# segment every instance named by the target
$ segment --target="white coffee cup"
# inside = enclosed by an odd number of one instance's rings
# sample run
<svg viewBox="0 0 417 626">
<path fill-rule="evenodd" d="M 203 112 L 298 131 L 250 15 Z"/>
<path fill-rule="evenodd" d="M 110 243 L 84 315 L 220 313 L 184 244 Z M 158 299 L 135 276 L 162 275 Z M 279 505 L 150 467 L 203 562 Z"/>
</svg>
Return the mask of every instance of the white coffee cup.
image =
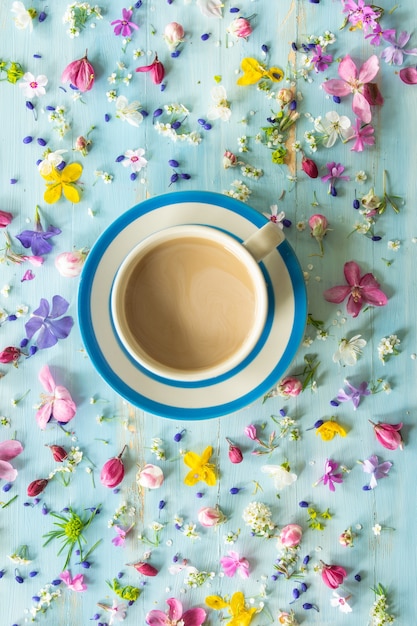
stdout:
<svg viewBox="0 0 417 626">
<path fill-rule="evenodd" d="M 242 244 L 229 234 L 212 227 L 190 224 L 171 227 L 156 232 L 146 238 L 131 250 L 116 273 L 111 296 L 111 311 L 116 333 L 128 353 L 149 372 L 167 379 L 179 381 L 199 381 L 218 377 L 239 365 L 255 347 L 264 329 L 268 310 L 268 297 L 266 283 L 258 262 L 284 240 L 283 232 L 274 222 L 269 222 Z"/>
</svg>

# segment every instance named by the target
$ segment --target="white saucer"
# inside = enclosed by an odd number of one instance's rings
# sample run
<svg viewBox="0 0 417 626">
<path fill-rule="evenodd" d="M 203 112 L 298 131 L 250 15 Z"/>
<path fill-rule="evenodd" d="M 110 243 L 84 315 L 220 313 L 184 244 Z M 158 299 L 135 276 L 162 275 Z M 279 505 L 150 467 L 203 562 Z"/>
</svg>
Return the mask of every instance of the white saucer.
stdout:
<svg viewBox="0 0 417 626">
<path fill-rule="evenodd" d="M 111 316 L 110 299 L 114 277 L 125 256 L 140 240 L 159 229 L 180 224 L 204 224 L 225 230 L 242 241 L 267 222 L 266 218 L 252 208 L 241 202 L 222 194 L 196 191 L 170 193 L 144 201 L 117 218 L 98 239 L 86 259 L 81 278 L 78 297 L 78 314 L 81 333 L 86 350 L 99 374 L 118 393 L 130 403 L 150 413 L 179 420 L 203 420 L 234 412 L 250 404 L 269 391 L 284 374 L 291 362 L 303 338 L 307 314 L 307 300 L 303 274 L 291 246 L 285 241 L 266 257 L 261 265 L 268 288 L 270 303 L 266 327 L 255 349 L 237 368 L 220 377 L 195 383 L 182 383 L 154 376 L 132 359 L 122 346 L 114 330 Z"/>
</svg>

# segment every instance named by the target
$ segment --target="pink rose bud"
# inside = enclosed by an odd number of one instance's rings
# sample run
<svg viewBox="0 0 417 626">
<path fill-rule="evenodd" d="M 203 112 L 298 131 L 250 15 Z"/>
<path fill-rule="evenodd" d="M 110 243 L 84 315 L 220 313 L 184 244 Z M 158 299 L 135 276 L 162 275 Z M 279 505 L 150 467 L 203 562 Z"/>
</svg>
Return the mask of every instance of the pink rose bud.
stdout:
<svg viewBox="0 0 417 626">
<path fill-rule="evenodd" d="M 336 589 L 343 583 L 345 578 L 347 574 L 346 570 L 342 567 L 337 565 L 328 565 L 322 562 L 322 571 L 321 573 L 323 582 L 332 589 Z"/>
<path fill-rule="evenodd" d="M 238 163 L 238 159 L 235 154 L 227 150 L 226 150 L 223 156 L 223 166 L 226 170 L 227 169 L 231 167 L 235 167 Z"/>
<path fill-rule="evenodd" d="M 56 462 L 62 462 L 68 457 L 68 453 L 62 446 L 56 445 L 51 445 L 47 447 L 49 447 L 52 453 L 53 457 Z"/>
<path fill-rule="evenodd" d="M 323 215 L 319 214 L 315 214 L 310 217 L 308 222 L 311 230 L 311 236 L 315 238 L 319 245 L 321 256 L 324 253 L 322 241 L 328 230 L 328 223 L 327 218 Z"/>
<path fill-rule="evenodd" d="M 64 252 L 59 254 L 55 259 L 55 266 L 56 268 L 62 276 L 70 278 L 79 276 L 82 270 L 88 251 L 83 249 L 81 250 L 77 250 L 70 252 Z"/>
<path fill-rule="evenodd" d="M 167 44 L 170 49 L 173 50 L 178 47 L 179 44 L 183 42 L 185 33 L 184 29 L 181 24 L 175 22 L 171 22 L 165 27 L 163 37 Z"/>
<path fill-rule="evenodd" d="M 8 226 L 11 222 L 13 218 L 12 214 L 8 212 L 1 210 L 0 211 L 0 227 L 3 228 Z"/>
<path fill-rule="evenodd" d="M 255 441 L 257 438 L 256 426 L 252 424 L 246 427 L 245 427 L 244 431 L 247 437 L 252 440 Z"/>
<path fill-rule="evenodd" d="M 136 68 L 135 72 L 150 72 L 152 80 L 155 84 L 160 84 L 163 79 L 165 74 L 165 70 L 163 64 L 159 60 L 157 54 L 153 62 L 153 63 L 149 65 Z"/>
<path fill-rule="evenodd" d="M 93 67 L 87 58 L 87 51 L 85 56 L 81 59 L 71 62 L 64 70 L 61 77 L 61 82 L 69 82 L 82 92 L 89 91 L 93 86 L 95 78 L 95 72 Z"/>
<path fill-rule="evenodd" d="M 227 443 L 228 441 L 229 446 L 228 455 L 231 462 L 235 464 L 241 463 L 243 459 L 243 455 L 241 449 L 236 446 L 227 438 L 226 439 Z"/>
<path fill-rule="evenodd" d="M 282 528 L 279 537 L 280 541 L 283 546 L 291 548 L 296 547 L 300 544 L 302 537 L 303 531 L 300 525 L 294 524 L 290 524 Z"/>
<path fill-rule="evenodd" d="M 204 507 L 199 510 L 198 515 L 198 520 L 201 525 L 205 527 L 213 527 L 218 525 L 224 522 L 226 518 L 222 512 L 221 512 L 217 506 L 216 508 L 210 507 Z"/>
<path fill-rule="evenodd" d="M 158 574 L 158 570 L 155 567 L 148 563 L 144 562 L 140 562 L 133 564 L 133 567 L 140 573 L 145 576 L 152 577 L 156 576 Z"/>
<path fill-rule="evenodd" d="M 317 178 L 318 176 L 318 168 L 314 161 L 311 159 L 304 156 L 302 158 L 301 166 L 304 172 L 311 178 Z"/>
<path fill-rule="evenodd" d="M 234 19 L 227 29 L 228 32 L 234 35 L 239 38 L 243 38 L 246 39 L 251 34 L 253 30 L 249 20 L 240 16 L 239 18 Z"/>
<path fill-rule="evenodd" d="M 301 393 L 302 389 L 302 382 L 294 377 L 288 376 L 281 380 L 278 386 L 278 392 L 280 396 L 287 397 L 296 397 Z"/>
<path fill-rule="evenodd" d="M 289 89 L 288 89 L 282 88 L 284 89 L 280 89 L 276 97 L 280 101 L 282 105 L 289 104 L 294 98 L 293 92 Z"/>
<path fill-rule="evenodd" d="M 117 457 L 113 457 L 105 463 L 101 471 L 100 478 L 101 483 L 106 487 L 113 488 L 120 484 L 124 477 L 125 472 L 123 463 L 121 458 L 127 446 L 125 445 L 121 453 Z"/>
<path fill-rule="evenodd" d="M 46 479 L 38 479 L 32 482 L 31 482 L 27 488 L 27 495 L 30 497 L 34 497 L 42 493 L 48 484 L 49 481 Z"/>
<path fill-rule="evenodd" d="M 145 488 L 152 489 L 157 489 L 163 484 L 164 480 L 164 476 L 163 472 L 161 468 L 152 464 L 146 464 L 143 469 L 139 471 L 137 479 L 138 484 Z"/>
<path fill-rule="evenodd" d="M 10 346 L 1 351 L 0 354 L 0 363 L 4 364 L 13 363 L 17 363 L 18 360 L 21 354 L 21 352 L 19 348 L 11 346 Z"/>
<path fill-rule="evenodd" d="M 373 427 L 374 432 L 377 439 L 381 445 L 387 449 L 392 450 L 399 448 L 402 450 L 404 447 L 402 436 L 400 430 L 404 424 L 402 423 L 395 424 L 381 423 L 375 424 L 369 420 Z"/>
<path fill-rule="evenodd" d="M 75 150 L 80 152 L 83 156 L 86 156 L 88 152 L 88 147 L 92 144 L 91 140 L 89 140 L 82 136 L 78 136 L 76 140 L 75 145 Z"/>
<path fill-rule="evenodd" d="M 339 543 L 344 547 L 353 547 L 354 543 L 354 534 L 353 534 L 351 529 L 350 528 L 346 530 L 339 536 Z"/>
</svg>

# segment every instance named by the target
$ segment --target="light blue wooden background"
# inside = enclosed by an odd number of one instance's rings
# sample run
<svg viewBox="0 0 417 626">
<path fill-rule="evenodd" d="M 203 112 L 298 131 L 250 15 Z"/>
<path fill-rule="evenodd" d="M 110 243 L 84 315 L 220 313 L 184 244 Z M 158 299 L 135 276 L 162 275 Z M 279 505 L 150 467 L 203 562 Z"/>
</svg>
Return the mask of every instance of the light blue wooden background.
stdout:
<svg viewBox="0 0 417 626">
<path fill-rule="evenodd" d="M 287 181 L 287 169 L 270 163 L 270 152 L 252 139 L 270 114 L 271 102 L 254 88 L 236 86 L 239 64 L 244 55 L 262 58 L 261 45 L 269 45 L 268 62 L 286 69 L 293 41 L 301 42 L 328 29 L 338 38 L 329 51 L 337 58 L 349 53 L 362 63 L 373 50 L 360 32 L 338 31 L 343 20 L 340 1 L 324 0 L 315 5 L 303 0 L 225 2 L 223 20 L 204 17 L 194 2 L 147 0 L 133 15 L 140 28 L 123 54 L 121 38 L 115 37 L 109 22 L 120 17 L 123 2 L 102 0 L 104 20 L 71 41 L 62 22 L 66 1 L 33 3 L 49 15 L 43 25 L 35 22 L 33 32 L 16 30 L 11 18 L 11 0 L 2 0 L 0 7 L 0 58 L 19 61 L 28 71 L 49 76 L 47 95 L 36 103 L 36 122 L 18 86 L 0 83 L 0 208 L 15 215 L 9 231 L 13 235 L 30 226 L 36 204 L 40 204 L 43 220 L 62 229 L 52 252 L 32 282 L 20 283 L 25 266 L 0 266 L 0 287 L 10 284 L 10 297 L 0 296 L 0 306 L 11 312 L 22 302 L 34 310 L 40 298 L 60 294 L 70 301 L 70 312 L 75 318 L 78 280 L 61 278 L 54 266 L 54 255 L 74 248 L 91 247 L 100 233 L 119 215 L 142 199 L 170 191 L 168 159 L 176 158 L 192 180 L 178 182 L 175 189 L 227 190 L 240 173 L 222 166 L 223 150 L 237 151 L 237 137 L 247 134 L 250 150 L 243 158 L 266 172 L 258 182 L 247 181 L 252 193 L 250 204 L 263 213 L 287 191 L 279 206 L 294 224 L 286 233 L 308 277 L 309 311 L 328 328 L 328 340 L 319 342 L 312 327 L 306 329 L 314 340 L 309 349 L 301 346 L 290 372 L 300 371 L 305 353 L 318 355 L 317 392 L 306 391 L 296 399 L 260 401 L 238 413 L 204 423 L 172 421 L 149 415 L 127 405 L 98 377 L 84 351 L 77 324 L 68 339 L 15 367 L 1 366 L 0 413 L 11 419 L 11 428 L 1 427 L 0 441 L 16 436 L 26 449 L 14 462 L 20 473 L 9 494 L 0 494 L 3 501 L 18 493 L 18 499 L 0 511 L 0 568 L 6 571 L 0 582 L 1 625 L 23 625 L 33 594 L 61 573 L 62 561 L 54 544 L 42 549 L 42 534 L 52 529 L 52 518 L 41 514 L 42 503 L 55 512 L 69 505 L 81 509 L 102 503 L 102 513 L 89 532 L 90 541 L 103 537 L 89 570 L 81 570 L 73 558 L 71 573 L 84 572 L 88 590 L 84 595 L 66 591 L 39 623 L 75 625 L 90 624 L 98 602 L 112 603 L 106 581 L 124 570 L 126 583 L 141 584 L 141 577 L 124 564 L 140 559 L 146 549 L 136 538 L 155 518 L 167 525 L 151 560 L 162 572 L 147 581 L 140 599 L 129 609 L 126 624 L 142 624 L 150 608 L 165 609 L 168 596 L 181 597 L 185 606 L 202 606 L 206 595 L 241 590 L 258 604 L 261 587 L 266 584 L 265 610 L 254 618 L 254 625 L 277 623 L 278 609 L 289 609 L 293 581 L 271 581 L 276 542 L 252 538 L 240 517 L 246 504 L 257 499 L 271 505 L 277 527 L 297 521 L 305 530 L 301 553 L 311 555 L 312 565 L 305 576 L 310 590 L 293 606 L 301 624 L 366 624 L 374 597 L 371 588 L 380 581 L 389 591 L 392 612 L 401 626 L 415 624 L 416 557 L 413 536 L 416 508 L 414 480 L 416 473 L 416 379 L 415 278 L 417 225 L 415 215 L 415 88 L 402 84 L 395 69 L 382 62 L 379 82 L 386 104 L 374 115 L 376 146 L 361 154 L 350 151 L 350 144 L 320 149 L 315 157 L 323 175 L 327 161 L 343 162 L 352 181 L 340 185 L 338 198 L 330 197 L 324 184 L 297 171 L 298 183 Z M 216 120 L 198 148 L 172 142 L 154 132 L 151 116 L 137 129 L 114 118 L 114 104 L 107 102 L 108 78 L 119 60 L 133 73 L 131 86 L 117 85 L 118 92 L 142 103 L 149 112 L 167 103 L 181 102 L 191 109 L 190 127 L 198 127 L 197 119 L 206 116 L 215 75 L 221 76 L 233 111 L 229 124 Z M 28 482 L 48 474 L 54 465 L 45 444 L 70 445 L 70 440 L 56 426 L 40 432 L 34 418 L 41 388 L 36 375 L 46 362 L 60 382 L 68 386 L 79 407 L 72 425 L 75 441 L 91 461 L 78 469 L 67 489 L 52 481 L 37 507 L 24 507 Z M 69 161 L 76 138 L 95 125 L 89 157 L 73 156 L 84 165 L 82 202 L 74 206 L 63 200 L 49 207 L 43 200 L 44 184 L 35 166 L 43 151 L 36 143 L 22 144 L 24 136 L 44 137 L 51 149 L 66 148 Z M 253 447 L 242 431 L 247 424 L 264 425 L 265 438 L 276 426 L 270 418 L 284 408 L 296 420 L 303 435 L 299 443 L 283 441 L 267 462 L 279 464 L 287 460 L 300 479 L 278 499 L 269 479 L 259 471 L 264 459 L 251 456 Z M 377 276 L 390 299 L 387 307 L 349 318 L 344 308 L 324 302 L 322 290 L 343 282 L 343 263 L 352 259 Z M 377 244 L 357 234 L 348 237 L 357 217 L 351 205 L 356 191 L 359 198 L 373 185 L 381 193 L 383 169 L 389 172 L 390 189 L 407 200 L 398 216 L 389 209 L 378 224 L 384 239 Z M 300 140 L 311 125 L 303 114 L 322 115 L 334 109 L 353 118 L 348 98 L 337 107 L 319 87 L 324 77 L 337 77 L 337 63 L 322 75 L 311 74 L 312 83 L 299 79 L 296 84 L 303 97 L 296 134 Z M 180 448 L 199 452 L 212 444 L 220 477 L 216 488 L 183 486 L 186 468 L 179 457 Z M 345 566 L 349 575 L 343 590 L 351 593 L 353 613 L 347 617 L 330 606 L 331 591 L 323 585 L 313 567 L 320 559 Z M 64 65 L 84 54 L 86 48 L 98 75 L 93 89 L 76 102 L 59 84 Z M 381 393 L 365 398 L 355 413 L 351 405 L 329 406 L 347 375 L 353 383 L 383 378 L 392 385 L 392 394 Z M 201 528 L 201 540 L 192 541 L 173 528 L 175 514 L 195 523 L 201 505 L 219 505 L 229 520 L 216 531 Z M 226 553 L 223 535 L 242 529 L 235 549 L 254 565 L 250 580 L 218 578 L 220 557 Z M 113 547 L 107 522 L 124 499 L 136 507 L 135 526 L 124 549 Z M 377 444 L 367 419 L 404 423 L 405 451 L 388 452 Z M 217 572 L 213 582 L 184 593 L 184 575 L 172 576 L 167 569 L 177 552 L 200 570 Z M 126 445 L 126 477 L 117 496 L 99 484 L 101 464 Z M 360 332 L 368 343 L 356 367 L 343 369 L 331 361 L 340 339 Z M 361 491 L 366 478 L 357 462 L 373 453 L 394 463 L 389 476 L 372 492 Z M 317 210 L 327 216 L 332 229 L 325 242 L 325 257 L 313 256 L 318 250 L 307 229 L 300 233 L 294 226 Z M 147 461 L 162 465 L 167 480 L 160 490 L 139 495 L 135 480 L 136 469 Z M 334 494 L 313 485 L 329 456 L 352 470 Z M 130 182 L 128 171 L 114 160 L 127 149 L 144 147 L 149 163 L 136 182 Z M 347 438 L 323 442 L 309 429 L 317 419 L 329 419 L 334 414 L 349 431 Z M 152 57 L 157 50 L 167 69 L 165 92 L 133 69 Z M 166 24 L 174 20 L 183 24 L 187 35 L 180 57 L 172 60 L 161 35 Z M 244 16 L 255 14 L 250 40 L 234 42 L 225 33 L 236 5 Z M 71 129 L 61 143 L 53 132 L 43 106 L 66 106 Z M 300 499 L 335 513 L 323 532 L 309 530 Z M 404 0 L 384 24 L 399 30 L 415 28 L 414 1 Z M 394 332 L 401 340 L 400 355 L 383 366 L 376 353 L 379 339 Z M 33 564 L 19 569 L 26 581 L 15 583 L 13 567 L 6 556 L 27 543 Z M 0 327 L 0 349 L 17 343 L 23 335 L 23 319 Z M 246 457 L 240 466 L 228 462 L 226 436 L 241 446 Z M 350 525 L 357 534 L 354 549 L 340 547 L 337 536 Z M 157 462 L 150 450 L 153 437 L 161 437 L 168 460 Z M 105 186 L 93 173 L 98 169 L 113 174 L 113 184 Z M 372 527 L 376 522 L 395 529 L 374 537 Z M 362 186 L 355 183 L 355 172 L 365 170 L 369 180 Z M 317 605 L 321 613 L 301 609 L 303 600 Z M 399 240 L 402 246 L 396 253 L 387 248 L 388 240 Z M 136 62 L 131 53 L 139 47 L 148 55 Z M 210 610 L 207 624 L 219 624 L 219 614 Z M 94 464 L 95 488 L 84 469 Z M 187 429 L 180 445 L 172 439 L 182 428 Z M 116 417 L 98 426 L 96 416 Z M 33 580 L 26 575 L 32 567 L 40 572 Z M 229 489 L 237 485 L 243 491 L 230 496 Z M 162 498 L 168 504 L 158 514 L 158 503 Z M 312 208 L 314 191 L 321 206 Z M 254 479 L 263 489 L 254 495 Z M 198 489 L 205 494 L 201 501 L 194 496 Z M 90 397 L 106 400 L 91 405 Z M 392 3 L 381 1 L 388 12 Z M 206 43 L 199 36 L 211 33 Z M 353 580 L 359 571 L 363 582 Z M 11 401 L 24 397 L 15 407 Z"/>
</svg>

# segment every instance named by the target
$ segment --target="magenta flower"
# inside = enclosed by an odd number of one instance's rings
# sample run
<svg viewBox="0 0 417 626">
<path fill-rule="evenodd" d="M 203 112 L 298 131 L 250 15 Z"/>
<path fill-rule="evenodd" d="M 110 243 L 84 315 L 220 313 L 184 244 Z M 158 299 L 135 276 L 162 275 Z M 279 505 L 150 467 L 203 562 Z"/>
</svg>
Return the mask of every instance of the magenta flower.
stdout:
<svg viewBox="0 0 417 626">
<path fill-rule="evenodd" d="M 370 44 L 378 47 L 381 43 L 382 38 L 389 34 L 395 34 L 395 30 L 391 29 L 383 30 L 378 23 L 375 28 L 372 30 L 373 31 L 364 37 L 370 40 Z"/>
<path fill-rule="evenodd" d="M 417 49 L 415 48 L 405 50 L 404 47 L 409 41 L 411 34 L 403 30 L 399 35 L 397 41 L 396 36 L 396 30 L 391 31 L 387 31 L 383 33 L 383 38 L 391 44 L 391 45 L 385 48 L 381 54 L 381 56 L 388 64 L 397 65 L 402 65 L 404 60 L 404 55 L 410 55 L 417 56 Z"/>
<path fill-rule="evenodd" d="M 378 73 L 379 67 L 379 62 L 376 55 L 372 55 L 361 67 L 359 71 L 350 56 L 346 55 L 339 65 L 338 72 L 341 79 L 331 79 L 323 83 L 323 88 L 327 93 L 341 97 L 353 92 L 352 110 L 364 123 L 369 123 L 372 117 L 370 105 L 364 94 L 364 86 L 372 81 Z"/>
<path fill-rule="evenodd" d="M 329 302 L 338 304 L 342 302 L 348 297 L 347 306 L 347 312 L 353 317 L 357 317 L 364 304 L 376 306 L 383 306 L 387 304 L 388 300 L 387 296 L 379 289 L 380 285 L 371 273 L 366 273 L 361 278 L 361 270 L 358 264 L 354 260 L 344 264 L 344 274 L 348 284 L 332 287 L 324 292 L 324 298 Z"/>
<path fill-rule="evenodd" d="M 15 440 L 7 440 L 0 443 L 0 478 L 10 482 L 14 481 L 18 475 L 18 471 L 13 467 L 9 461 L 19 455 L 23 450 L 23 446 L 19 441 Z"/>
<path fill-rule="evenodd" d="M 169 609 L 167 613 L 165 613 L 160 610 L 152 610 L 147 614 L 145 619 L 147 624 L 150 626 L 175 626 L 181 623 L 184 626 L 201 626 L 206 618 L 206 611 L 203 609 L 198 607 L 189 609 L 183 613 L 183 607 L 181 601 L 174 598 L 169 598 L 167 602 Z"/>
<path fill-rule="evenodd" d="M 237 552 L 233 551 L 228 551 L 228 556 L 223 557 L 220 559 L 220 563 L 226 576 L 231 577 L 235 575 L 236 571 L 240 577 L 244 579 L 248 578 L 250 574 L 249 567 L 249 563 L 247 559 L 243 557 L 241 558 Z"/>
<path fill-rule="evenodd" d="M 150 75 L 154 84 L 161 84 L 165 75 L 165 71 L 164 66 L 159 60 L 156 54 L 154 61 L 149 65 L 136 68 L 135 72 L 150 72 Z"/>
<path fill-rule="evenodd" d="M 368 382 L 362 382 L 358 388 L 355 387 L 345 379 L 344 384 L 349 388 L 349 392 L 347 392 L 342 389 L 338 391 L 337 400 L 340 402 L 345 402 L 352 401 L 354 407 L 355 411 L 359 405 L 361 397 L 367 396 L 371 393 L 368 387 Z"/>
<path fill-rule="evenodd" d="M 48 422 L 53 418 L 59 423 L 68 423 L 75 415 L 77 408 L 68 390 L 63 385 L 56 385 L 55 381 L 49 369 L 48 365 L 44 365 L 39 373 L 39 380 L 49 395 L 42 394 L 42 403 L 35 416 L 39 427 L 44 430 Z"/>
<path fill-rule="evenodd" d="M 335 197 L 337 195 L 337 191 L 335 185 L 337 179 L 342 180 L 349 181 L 351 177 L 342 175 L 345 169 L 345 167 L 339 163 L 333 162 L 325 164 L 329 173 L 321 177 L 322 182 L 329 182 L 329 189 L 328 193 Z"/>
<path fill-rule="evenodd" d="M 330 565 L 326 564 L 321 561 L 322 567 L 321 575 L 323 581 L 329 588 L 334 589 L 338 588 L 342 584 L 347 575 L 346 570 L 342 566 L 336 565 Z"/>
<path fill-rule="evenodd" d="M 374 30 L 378 25 L 377 21 L 380 17 L 380 12 L 374 10 L 374 8 L 366 4 L 364 0 L 358 0 L 357 3 L 352 0 L 342 0 L 344 6 L 343 13 L 348 13 L 347 19 L 351 24 L 359 27 L 361 26 L 366 33 L 369 30 Z"/>
<path fill-rule="evenodd" d="M 66 570 L 60 574 L 60 578 L 67 586 L 71 590 L 77 592 L 82 592 L 87 589 L 87 585 L 82 582 L 84 578 L 83 574 L 77 574 L 72 579 L 70 571 Z"/>
<path fill-rule="evenodd" d="M 397 424 L 391 424 L 378 422 L 377 424 L 373 423 L 370 419 L 369 421 L 373 427 L 374 432 L 377 439 L 382 446 L 389 450 L 402 449 L 404 448 L 404 444 L 401 433 L 401 428 L 403 427 L 403 423 L 401 422 Z"/>
<path fill-rule="evenodd" d="M 127 535 L 132 529 L 134 525 L 135 524 L 133 524 L 126 528 L 115 525 L 113 527 L 116 532 L 116 536 L 112 540 L 112 544 L 118 547 L 124 547 Z"/>
<path fill-rule="evenodd" d="M 343 483 L 343 473 L 335 471 L 339 468 L 338 463 L 330 459 L 326 459 L 324 474 L 320 478 L 314 485 L 315 486 L 321 483 L 328 486 L 330 491 L 335 492 L 335 483 Z"/>
<path fill-rule="evenodd" d="M 115 20 L 111 22 L 111 25 L 114 26 L 114 33 L 116 36 L 121 35 L 124 37 L 129 37 L 132 33 L 132 29 L 138 30 L 139 29 L 138 25 L 130 21 L 130 20 L 134 11 L 124 8 L 122 10 L 122 19 Z"/>
<path fill-rule="evenodd" d="M 392 462 L 386 461 L 379 464 L 379 459 L 377 455 L 371 455 L 369 458 L 362 462 L 361 462 L 364 472 L 371 474 L 370 484 L 364 490 L 369 490 L 374 489 L 377 485 L 377 480 L 388 476 L 388 474 L 392 466 Z"/>
<path fill-rule="evenodd" d="M 62 82 L 68 82 L 77 88 L 79 91 L 84 92 L 91 90 L 93 86 L 95 78 L 95 71 L 92 65 L 88 60 L 86 52 L 84 57 L 68 64 L 65 68 L 62 74 L 61 79 Z"/>
<path fill-rule="evenodd" d="M 417 68 L 415 67 L 407 67 L 400 70 L 399 75 L 402 81 L 406 84 L 412 85 L 417 84 Z"/>
<path fill-rule="evenodd" d="M 70 304 L 61 296 L 55 295 L 52 299 L 52 308 L 46 299 L 41 298 L 39 307 L 33 311 L 31 318 L 25 325 L 26 334 L 29 341 L 39 331 L 37 339 L 37 345 L 38 349 L 43 349 L 48 348 L 56 344 L 58 340 L 68 337 L 72 328 L 74 321 L 71 316 L 63 316 Z"/>
<path fill-rule="evenodd" d="M 353 151 L 362 152 L 365 145 L 375 145 L 374 128 L 372 125 L 368 124 L 363 125 L 360 119 L 356 117 L 356 122 L 353 129 L 354 133 L 348 140 L 355 139 L 354 146 L 350 149 Z"/>
<path fill-rule="evenodd" d="M 328 55 L 324 54 L 321 46 L 316 44 L 315 49 L 315 53 L 310 60 L 312 65 L 313 65 L 316 72 L 322 72 L 328 69 L 329 65 L 333 60 L 332 55 Z"/>
</svg>

